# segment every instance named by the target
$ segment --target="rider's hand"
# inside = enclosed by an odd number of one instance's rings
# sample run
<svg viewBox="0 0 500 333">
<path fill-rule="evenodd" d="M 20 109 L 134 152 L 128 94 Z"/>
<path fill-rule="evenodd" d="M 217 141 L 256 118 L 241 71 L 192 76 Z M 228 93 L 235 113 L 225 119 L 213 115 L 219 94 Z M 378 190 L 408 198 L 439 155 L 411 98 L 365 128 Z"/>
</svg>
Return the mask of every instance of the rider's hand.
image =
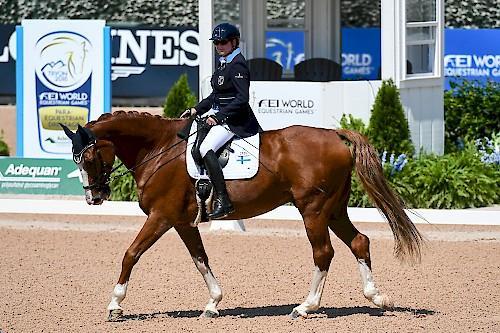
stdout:
<svg viewBox="0 0 500 333">
<path fill-rule="evenodd" d="M 217 125 L 218 123 L 216 119 L 213 117 L 211 116 L 206 119 L 206 123 L 211 126 Z"/>
<path fill-rule="evenodd" d="M 192 109 L 187 109 L 181 114 L 180 118 L 187 118 L 196 114 L 196 112 L 197 112 L 195 108 L 190 108 Z"/>
</svg>

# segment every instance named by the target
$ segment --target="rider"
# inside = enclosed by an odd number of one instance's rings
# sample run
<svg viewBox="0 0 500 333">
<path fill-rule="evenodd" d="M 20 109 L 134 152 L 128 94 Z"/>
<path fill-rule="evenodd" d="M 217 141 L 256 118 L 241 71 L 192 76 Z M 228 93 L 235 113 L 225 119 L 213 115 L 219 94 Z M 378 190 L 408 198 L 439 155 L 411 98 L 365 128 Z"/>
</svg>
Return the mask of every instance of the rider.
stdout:
<svg viewBox="0 0 500 333">
<path fill-rule="evenodd" d="M 262 130 L 249 104 L 249 87 L 250 83 L 249 70 L 245 59 L 239 47 L 240 33 L 237 27 L 228 23 L 223 23 L 216 26 L 211 39 L 219 56 L 219 63 L 211 79 L 212 93 L 197 105 L 183 114 L 200 115 L 207 113 L 206 123 L 211 126 L 208 134 L 200 146 L 200 152 L 209 176 L 215 190 L 216 196 L 214 206 L 209 218 L 214 219 L 222 218 L 235 211 L 228 195 L 222 170 L 215 152 L 234 136 L 245 138 L 256 134 Z"/>
</svg>

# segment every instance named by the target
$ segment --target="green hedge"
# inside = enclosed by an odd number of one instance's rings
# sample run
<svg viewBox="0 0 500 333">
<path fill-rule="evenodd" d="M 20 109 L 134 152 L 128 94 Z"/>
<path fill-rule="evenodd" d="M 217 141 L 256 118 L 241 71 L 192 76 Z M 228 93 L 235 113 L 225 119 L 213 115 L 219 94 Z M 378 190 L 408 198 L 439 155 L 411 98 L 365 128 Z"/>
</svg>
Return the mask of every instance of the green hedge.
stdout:
<svg viewBox="0 0 500 333">
<path fill-rule="evenodd" d="M 5 24 L 10 23 L 20 23 L 22 19 L 90 18 L 117 22 L 138 23 L 146 23 L 158 26 L 198 26 L 198 0 L 127 0 L 123 1 L 113 0 L 72 1 L 66 0 L 32 0 L 24 1 L 0 0 L 0 22 Z M 472 1 L 454 0 L 446 0 L 445 9 L 445 17 L 446 27 L 463 28 L 500 28 L 500 7 L 497 0 L 476 0 Z M 361 27 L 380 27 L 380 12 L 381 0 L 340 0 L 342 26 Z M 236 11 L 240 4 L 232 0 L 219 0 L 214 3 L 214 13 L 216 21 L 231 19 L 236 21 L 239 16 Z M 281 16 L 294 16 L 295 13 L 286 10 L 275 1 L 270 0 L 270 17 L 281 14 Z M 301 11 L 306 10 L 299 7 Z"/>
<path fill-rule="evenodd" d="M 9 148 L 5 141 L 3 139 L 3 131 L 0 131 L 0 156 L 8 156 L 10 155 Z"/>
<path fill-rule="evenodd" d="M 458 208 L 485 207 L 500 202 L 500 170 L 491 164 L 483 163 L 477 150 L 472 147 L 469 147 L 463 151 L 442 156 L 428 155 L 422 155 L 414 161 L 409 162 L 407 167 L 390 180 L 394 188 L 403 198 L 410 208 L 437 208 L 441 209 Z"/>
<path fill-rule="evenodd" d="M 165 0 L 161 1 L 149 0 L 128 0 L 124 1 L 114 0 L 96 0 L 88 1 L 54 0 L 20 1 L 0 0 L 0 22 L 4 24 L 13 23 L 20 23 L 22 19 L 104 19 L 110 23 L 116 22 L 148 24 L 159 26 L 198 26 L 198 0 Z"/>
<path fill-rule="evenodd" d="M 113 173 L 112 177 L 117 177 L 112 179 L 110 184 L 111 192 L 110 200 L 115 201 L 137 201 L 138 199 L 136 183 L 131 172 L 124 173 L 128 170 L 126 167 L 122 165 Z M 115 162 L 114 167 L 116 167 L 122 162 L 117 159 Z"/>
<path fill-rule="evenodd" d="M 462 151 L 441 156 L 422 154 L 415 159 L 410 159 L 400 171 L 394 171 L 394 164 L 384 163 L 384 173 L 391 186 L 403 199 L 409 208 L 428 208 L 441 209 L 482 207 L 500 203 L 500 168 L 494 164 L 481 162 L 481 157 L 476 149 L 470 147 Z M 353 177 L 351 194 L 349 206 L 360 207 L 373 207 L 366 194 L 356 177 Z"/>
<path fill-rule="evenodd" d="M 459 28 L 500 28 L 500 7 L 497 0 L 475 0 L 471 1 L 455 0 L 446 0 L 444 8 L 445 10 L 445 23 L 446 27 Z M 381 0 L 376 1 L 370 0 L 341 0 L 341 18 L 342 26 L 359 27 L 380 27 L 381 11 Z M 422 6 L 426 4 L 426 2 L 415 3 L 415 5 Z"/>
<path fill-rule="evenodd" d="M 491 138 L 495 133 L 500 133 L 500 83 L 489 81 L 485 83 L 475 81 L 457 80 L 450 82 L 450 90 L 446 91 L 444 95 L 445 139 L 445 148 L 447 152 L 455 151 L 462 148 L 466 142 L 470 142 L 485 137 Z"/>
</svg>

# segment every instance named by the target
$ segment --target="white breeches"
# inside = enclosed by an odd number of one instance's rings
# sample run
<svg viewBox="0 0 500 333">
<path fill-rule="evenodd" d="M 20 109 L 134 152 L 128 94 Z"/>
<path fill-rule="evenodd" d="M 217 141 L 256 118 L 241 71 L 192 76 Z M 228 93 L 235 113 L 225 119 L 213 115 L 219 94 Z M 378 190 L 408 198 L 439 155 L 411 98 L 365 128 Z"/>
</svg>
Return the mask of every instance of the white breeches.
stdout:
<svg viewBox="0 0 500 333">
<path fill-rule="evenodd" d="M 213 150 L 215 153 L 219 149 L 235 135 L 227 128 L 227 125 L 216 125 L 212 126 L 209 132 L 206 137 L 203 141 L 200 146 L 200 153 L 203 158 L 209 150 Z M 213 109 L 206 113 L 208 114 L 213 114 Z"/>
</svg>

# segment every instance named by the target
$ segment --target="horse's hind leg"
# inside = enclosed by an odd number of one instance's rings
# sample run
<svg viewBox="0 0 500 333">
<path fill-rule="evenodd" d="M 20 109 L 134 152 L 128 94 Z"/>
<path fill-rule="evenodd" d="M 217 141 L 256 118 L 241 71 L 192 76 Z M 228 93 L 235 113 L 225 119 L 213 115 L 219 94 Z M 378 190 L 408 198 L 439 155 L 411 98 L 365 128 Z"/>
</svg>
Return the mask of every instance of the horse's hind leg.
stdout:
<svg viewBox="0 0 500 333">
<path fill-rule="evenodd" d="M 186 226 L 176 226 L 175 228 L 181 238 L 189 251 L 192 258 L 197 268 L 202 275 L 209 290 L 210 299 L 201 317 L 217 317 L 219 313 L 216 307 L 222 298 L 222 291 L 217 281 L 212 273 L 208 263 L 208 257 L 206 254 L 198 228 L 194 228 L 190 226 Z"/>
<path fill-rule="evenodd" d="M 329 227 L 351 250 L 357 260 L 363 285 L 363 293 L 365 297 L 379 307 L 384 308 L 389 308 L 393 307 L 393 303 L 388 296 L 380 293 L 375 284 L 371 269 L 371 263 L 369 245 L 369 238 L 365 235 L 359 232 L 354 226 L 347 215 L 347 210 L 341 216 L 330 221 Z"/>
<path fill-rule="evenodd" d="M 109 312 L 108 320 L 112 321 L 119 319 L 123 312 L 123 310 L 120 304 L 126 296 L 127 286 L 133 266 L 137 263 L 141 255 L 153 245 L 165 232 L 169 230 L 171 226 L 167 225 L 162 218 L 150 215 L 135 239 L 126 252 L 123 259 L 121 273 L 118 282 L 115 286 L 112 293 L 111 300 L 107 308 Z"/>
<path fill-rule="evenodd" d="M 334 251 L 329 236 L 328 228 L 325 220 L 312 213 L 310 217 L 303 215 L 307 235 L 313 250 L 313 258 L 315 265 L 315 269 L 313 273 L 313 277 L 309 294 L 305 301 L 297 307 L 295 307 L 290 315 L 292 318 L 303 317 L 307 317 L 308 313 L 315 311 L 319 308 L 322 294 L 330 264 L 334 255 Z"/>
</svg>

